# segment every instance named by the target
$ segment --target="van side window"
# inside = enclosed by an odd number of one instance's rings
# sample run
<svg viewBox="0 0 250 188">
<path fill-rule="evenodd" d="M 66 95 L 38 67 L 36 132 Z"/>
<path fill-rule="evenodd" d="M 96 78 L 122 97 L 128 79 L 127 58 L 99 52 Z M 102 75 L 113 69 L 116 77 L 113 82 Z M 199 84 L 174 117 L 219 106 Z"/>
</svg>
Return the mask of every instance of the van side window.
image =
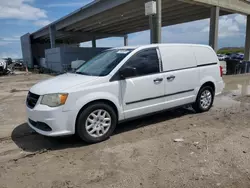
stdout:
<svg viewBox="0 0 250 188">
<path fill-rule="evenodd" d="M 137 53 L 133 56 L 125 63 L 124 68 L 128 67 L 132 67 L 136 69 L 137 75 L 137 76 L 141 76 L 151 74 L 160 72 L 160 69 L 158 55 L 156 49 L 147 49 Z"/>
</svg>

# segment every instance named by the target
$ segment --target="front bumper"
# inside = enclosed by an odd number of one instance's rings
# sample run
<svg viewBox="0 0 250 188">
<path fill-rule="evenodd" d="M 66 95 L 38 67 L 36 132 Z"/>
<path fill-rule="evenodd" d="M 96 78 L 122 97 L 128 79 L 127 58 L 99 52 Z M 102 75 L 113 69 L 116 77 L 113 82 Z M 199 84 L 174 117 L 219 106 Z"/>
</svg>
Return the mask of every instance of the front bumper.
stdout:
<svg viewBox="0 0 250 188">
<path fill-rule="evenodd" d="M 75 117 L 76 117 L 73 112 L 74 111 L 69 111 L 65 112 L 61 109 L 63 109 L 62 105 L 61 107 L 52 108 L 44 105 L 37 104 L 33 109 L 26 107 L 27 115 L 27 120 L 30 127 L 38 133 L 46 136 L 50 136 L 54 137 L 59 136 L 71 135 L 75 133 Z"/>
</svg>

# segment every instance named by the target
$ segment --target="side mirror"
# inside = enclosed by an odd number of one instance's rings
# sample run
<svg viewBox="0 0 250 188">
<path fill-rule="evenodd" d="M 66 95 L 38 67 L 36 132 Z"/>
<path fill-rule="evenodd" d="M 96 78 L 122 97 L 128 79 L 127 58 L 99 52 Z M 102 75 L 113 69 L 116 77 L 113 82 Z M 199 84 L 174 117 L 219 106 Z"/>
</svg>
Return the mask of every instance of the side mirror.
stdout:
<svg viewBox="0 0 250 188">
<path fill-rule="evenodd" d="M 122 68 L 124 69 L 120 70 L 119 74 L 120 72 L 120 78 L 122 79 L 126 79 L 127 78 L 136 76 L 137 74 L 136 68 L 132 67 L 125 67 L 127 68 Z"/>
</svg>

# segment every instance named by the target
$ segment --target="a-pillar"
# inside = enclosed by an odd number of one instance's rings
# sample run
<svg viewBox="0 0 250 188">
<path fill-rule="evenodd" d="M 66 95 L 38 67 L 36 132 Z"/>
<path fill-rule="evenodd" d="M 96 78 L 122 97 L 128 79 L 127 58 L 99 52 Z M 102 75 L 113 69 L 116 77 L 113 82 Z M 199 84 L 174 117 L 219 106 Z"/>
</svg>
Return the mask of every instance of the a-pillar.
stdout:
<svg viewBox="0 0 250 188">
<path fill-rule="evenodd" d="M 216 52 L 218 49 L 218 38 L 219 22 L 220 8 L 218 7 L 212 7 L 211 10 L 210 24 L 209 37 L 209 44 Z"/>
<path fill-rule="evenodd" d="M 56 46 L 56 41 L 55 43 L 56 35 L 56 29 L 54 25 L 50 25 L 52 26 L 49 26 L 49 28 L 50 42 L 51 48 L 55 48 Z"/>
<path fill-rule="evenodd" d="M 247 18 L 246 31 L 245 46 L 245 53 L 244 58 L 246 61 L 250 61 L 250 15 L 248 15 Z"/>
</svg>

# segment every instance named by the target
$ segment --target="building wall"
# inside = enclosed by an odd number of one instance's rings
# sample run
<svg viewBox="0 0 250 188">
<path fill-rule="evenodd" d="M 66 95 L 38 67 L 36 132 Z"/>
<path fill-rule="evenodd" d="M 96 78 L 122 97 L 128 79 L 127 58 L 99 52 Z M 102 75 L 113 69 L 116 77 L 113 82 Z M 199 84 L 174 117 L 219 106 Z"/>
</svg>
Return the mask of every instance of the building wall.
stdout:
<svg viewBox="0 0 250 188">
<path fill-rule="evenodd" d="M 96 55 L 109 48 L 87 48 L 67 47 L 59 47 L 57 48 L 51 49 L 47 49 L 45 52 L 45 59 L 48 70 L 49 69 L 55 72 L 61 72 L 59 73 L 66 72 L 71 69 L 71 62 L 77 60 L 82 60 L 86 61 L 90 59 Z"/>
<path fill-rule="evenodd" d="M 31 47 L 32 47 L 33 63 L 34 65 L 38 65 L 41 58 L 45 58 L 45 52 L 46 50 L 51 48 L 50 43 L 32 43 Z M 70 44 L 56 43 L 56 47 L 76 47 L 79 45 L 77 44 Z"/>
<path fill-rule="evenodd" d="M 28 67 L 33 68 L 32 50 L 31 44 L 30 35 L 29 33 L 26 34 L 21 37 L 21 47 L 22 51 L 23 61 Z"/>
</svg>

